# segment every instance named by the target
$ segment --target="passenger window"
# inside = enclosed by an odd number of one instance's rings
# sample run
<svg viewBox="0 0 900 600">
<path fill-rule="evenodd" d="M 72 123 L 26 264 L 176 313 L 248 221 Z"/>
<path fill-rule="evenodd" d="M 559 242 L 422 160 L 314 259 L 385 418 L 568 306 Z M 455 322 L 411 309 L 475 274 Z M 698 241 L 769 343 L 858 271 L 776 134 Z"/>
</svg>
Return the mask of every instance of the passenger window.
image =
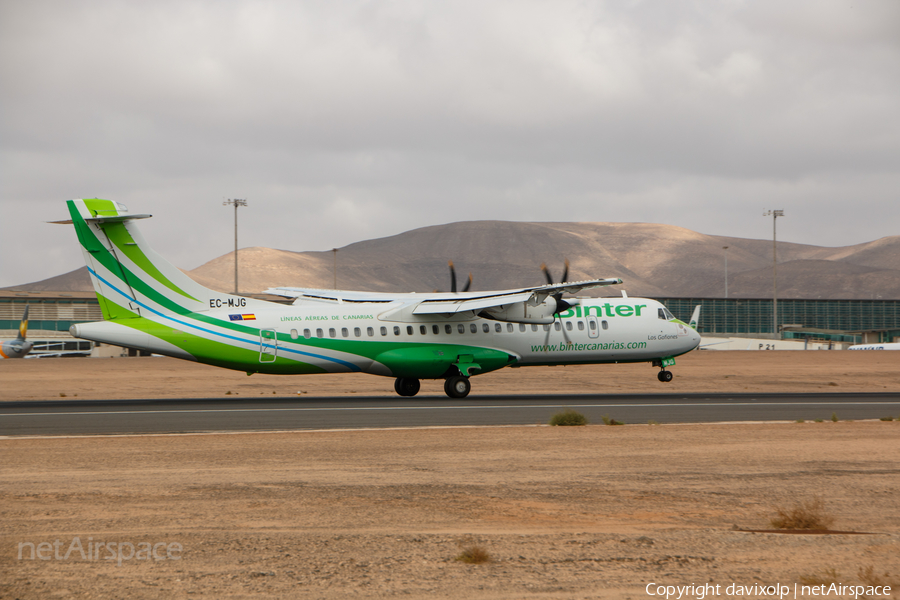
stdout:
<svg viewBox="0 0 900 600">
<path fill-rule="evenodd" d="M 439 332 L 440 330 L 438 325 L 433 325 L 432 327 L 432 331 L 435 335 L 439 334 Z"/>
<path fill-rule="evenodd" d="M 367 333 L 368 337 L 373 337 L 374 335 L 374 329 L 371 327 L 367 327 Z"/>
<path fill-rule="evenodd" d="M 387 336 L 387 328 L 383 326 L 381 327 L 380 328 L 380 332 L 381 336 Z"/>
<path fill-rule="evenodd" d="M 571 321 L 567 321 L 566 324 L 566 328 L 568 331 L 572 331 L 573 328 L 572 323 Z"/>
<path fill-rule="evenodd" d="M 470 323 L 470 332 L 474 334 L 475 333 L 477 333 L 477 329 L 478 329 L 476 324 L 472 323 L 471 325 Z"/>
<path fill-rule="evenodd" d="M 490 332 L 490 327 L 487 323 L 483 323 L 482 326 L 482 328 L 483 332 L 488 333 Z"/>
<path fill-rule="evenodd" d="M 420 328 L 420 334 L 422 335 L 426 335 L 427 333 L 427 328 L 425 325 L 421 325 Z"/>
<path fill-rule="evenodd" d="M 399 336 L 401 333 L 400 327 L 398 326 L 394 326 L 393 328 L 393 332 L 395 336 Z"/>
<path fill-rule="evenodd" d="M 452 332 L 452 327 L 450 324 L 446 324 L 444 328 L 446 334 L 451 334 Z"/>
<path fill-rule="evenodd" d="M 293 339 L 298 339 L 299 335 L 297 330 L 295 329 L 291 329 L 290 332 L 290 337 Z"/>
<path fill-rule="evenodd" d="M 604 330 L 608 330 L 608 322 L 605 320 L 604 319 L 601 323 L 602 329 Z"/>
<path fill-rule="evenodd" d="M 358 338 L 361 337 L 361 330 L 359 327 L 355 327 L 354 330 L 354 336 Z"/>
<path fill-rule="evenodd" d="M 526 331 L 526 327 L 525 324 L 521 324 L 520 322 L 519 326 L 519 330 L 520 332 L 524 332 Z"/>
<path fill-rule="evenodd" d="M 556 331 L 560 331 L 561 329 L 561 325 L 558 321 L 554 323 L 554 327 Z"/>
<path fill-rule="evenodd" d="M 336 330 L 333 328 L 329 328 L 329 335 L 331 338 L 335 338 L 336 336 Z"/>
<path fill-rule="evenodd" d="M 342 328 L 341 333 L 342 333 L 342 337 L 346 338 L 349 337 L 349 332 L 348 328 Z"/>
<path fill-rule="evenodd" d="M 502 332 L 502 328 L 500 323 L 495 323 L 495 332 L 500 333 Z"/>
<path fill-rule="evenodd" d="M 310 329 L 304 329 L 303 334 L 304 338 L 306 339 L 310 339 L 311 337 L 311 333 Z"/>
<path fill-rule="evenodd" d="M 534 332 L 538 331 L 538 325 L 536 324 L 532 324 L 531 326 L 531 330 Z"/>
<path fill-rule="evenodd" d="M 512 333 L 513 333 L 514 329 L 514 327 L 512 323 L 507 323 L 507 332 Z"/>
<path fill-rule="evenodd" d="M 596 321 L 592 319 L 592 320 L 589 321 L 589 327 L 592 331 L 596 331 L 597 327 L 597 325 Z"/>
<path fill-rule="evenodd" d="M 409 325 L 411 326 L 407 326 L 406 329 L 408 335 L 413 335 L 414 331 L 414 330 L 413 326 Z"/>
<path fill-rule="evenodd" d="M 462 323 L 458 324 L 458 331 L 461 335 L 462 334 L 465 332 L 465 327 Z"/>
<path fill-rule="evenodd" d="M 319 338 L 323 338 L 324 336 L 323 329 L 319 328 L 316 331 L 316 337 Z"/>
<path fill-rule="evenodd" d="M 578 321 L 577 324 L 579 332 L 584 330 L 584 325 L 583 321 Z"/>
</svg>

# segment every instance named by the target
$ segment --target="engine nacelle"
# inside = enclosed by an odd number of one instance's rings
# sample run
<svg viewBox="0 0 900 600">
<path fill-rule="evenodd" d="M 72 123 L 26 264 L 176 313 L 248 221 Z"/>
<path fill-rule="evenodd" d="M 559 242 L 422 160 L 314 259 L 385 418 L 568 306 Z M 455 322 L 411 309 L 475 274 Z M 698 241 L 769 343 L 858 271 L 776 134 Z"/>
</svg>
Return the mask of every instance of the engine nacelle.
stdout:
<svg viewBox="0 0 900 600">
<path fill-rule="evenodd" d="M 557 305 L 556 299 L 551 296 L 546 298 L 544 302 L 535 305 L 530 302 L 520 302 L 488 308 L 481 311 L 480 316 L 494 320 L 518 323 L 541 324 L 550 324 L 554 322 Z M 576 304 L 575 300 L 565 301 L 567 307 Z"/>
</svg>

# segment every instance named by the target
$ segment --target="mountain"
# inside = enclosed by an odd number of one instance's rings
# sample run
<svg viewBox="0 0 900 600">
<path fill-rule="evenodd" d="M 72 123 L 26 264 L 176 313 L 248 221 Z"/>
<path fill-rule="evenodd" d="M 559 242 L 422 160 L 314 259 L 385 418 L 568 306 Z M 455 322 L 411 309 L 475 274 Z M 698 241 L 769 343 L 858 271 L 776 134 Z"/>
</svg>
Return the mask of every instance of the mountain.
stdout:
<svg viewBox="0 0 900 600">
<path fill-rule="evenodd" d="M 772 241 L 706 235 L 670 225 L 623 223 L 531 223 L 496 221 L 473 221 L 426 227 L 393 236 L 354 243 L 333 252 L 298 252 L 257 247 L 240 249 L 240 288 L 247 293 L 278 286 L 333 288 L 335 259 L 337 265 L 337 288 L 374 291 L 415 291 L 450 290 L 447 261 L 453 259 L 461 282 L 470 271 L 474 278 L 473 290 L 505 289 L 544 283 L 540 265 L 545 261 L 556 278 L 561 275 L 565 257 L 571 262 L 569 280 L 599 277 L 621 277 L 628 294 L 655 297 L 724 297 L 725 282 L 725 249 L 728 245 L 729 298 L 767 298 L 772 294 Z M 900 299 L 900 235 L 852 246 L 826 247 L 778 242 L 779 298 Z M 222 291 L 233 290 L 233 253 L 227 253 L 187 273 L 200 283 Z M 72 291 L 91 289 L 85 268 L 14 289 Z M 595 291 L 603 295 L 618 294 L 618 288 Z"/>
</svg>

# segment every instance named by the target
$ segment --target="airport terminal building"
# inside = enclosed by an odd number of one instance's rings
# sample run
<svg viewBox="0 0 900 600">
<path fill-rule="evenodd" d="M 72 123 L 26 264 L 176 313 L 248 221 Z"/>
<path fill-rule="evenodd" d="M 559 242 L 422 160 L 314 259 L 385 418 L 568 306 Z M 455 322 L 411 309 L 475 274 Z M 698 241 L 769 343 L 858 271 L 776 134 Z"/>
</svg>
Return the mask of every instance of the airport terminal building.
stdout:
<svg viewBox="0 0 900 600">
<path fill-rule="evenodd" d="M 834 343 L 836 348 L 855 343 L 879 343 L 900 341 L 900 300 L 778 299 L 778 328 L 777 334 L 773 321 L 773 302 L 771 298 L 657 298 L 679 319 L 688 321 L 695 306 L 702 306 L 699 330 L 702 335 L 804 340 Z M 102 320 L 99 304 L 93 292 L 29 292 L 12 290 L 0 292 L 0 339 L 15 338 L 26 304 L 30 306 L 28 336 L 36 345 L 33 354 L 57 354 L 61 352 L 91 352 L 94 346 L 92 342 L 74 339 L 68 332 L 71 324 Z"/>
</svg>

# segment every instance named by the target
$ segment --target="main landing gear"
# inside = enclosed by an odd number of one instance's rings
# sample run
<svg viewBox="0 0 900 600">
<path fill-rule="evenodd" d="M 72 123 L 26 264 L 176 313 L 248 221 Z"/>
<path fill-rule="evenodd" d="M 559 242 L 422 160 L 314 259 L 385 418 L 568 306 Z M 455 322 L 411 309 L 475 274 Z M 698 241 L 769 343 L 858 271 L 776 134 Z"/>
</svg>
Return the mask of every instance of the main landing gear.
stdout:
<svg viewBox="0 0 900 600">
<path fill-rule="evenodd" d="M 658 378 L 660 382 L 671 382 L 673 378 L 673 373 L 664 369 L 658 372 Z"/>
<path fill-rule="evenodd" d="M 398 395 L 409 397 L 414 396 L 420 391 L 420 383 L 418 379 L 405 377 L 402 377 L 395 380 L 394 388 Z"/>
<path fill-rule="evenodd" d="M 446 379 L 444 385 L 444 392 L 451 398 L 463 398 L 467 396 L 472 388 L 468 378 L 461 376 L 454 376 Z M 396 378 L 394 386 L 395 390 L 398 395 L 408 397 L 414 396 L 420 391 L 420 383 L 418 379 L 406 377 Z"/>
<path fill-rule="evenodd" d="M 461 376 L 454 376 L 446 379 L 444 386 L 445 393 L 452 398 L 463 398 L 467 396 L 471 388 L 470 382 L 468 378 Z"/>
</svg>

